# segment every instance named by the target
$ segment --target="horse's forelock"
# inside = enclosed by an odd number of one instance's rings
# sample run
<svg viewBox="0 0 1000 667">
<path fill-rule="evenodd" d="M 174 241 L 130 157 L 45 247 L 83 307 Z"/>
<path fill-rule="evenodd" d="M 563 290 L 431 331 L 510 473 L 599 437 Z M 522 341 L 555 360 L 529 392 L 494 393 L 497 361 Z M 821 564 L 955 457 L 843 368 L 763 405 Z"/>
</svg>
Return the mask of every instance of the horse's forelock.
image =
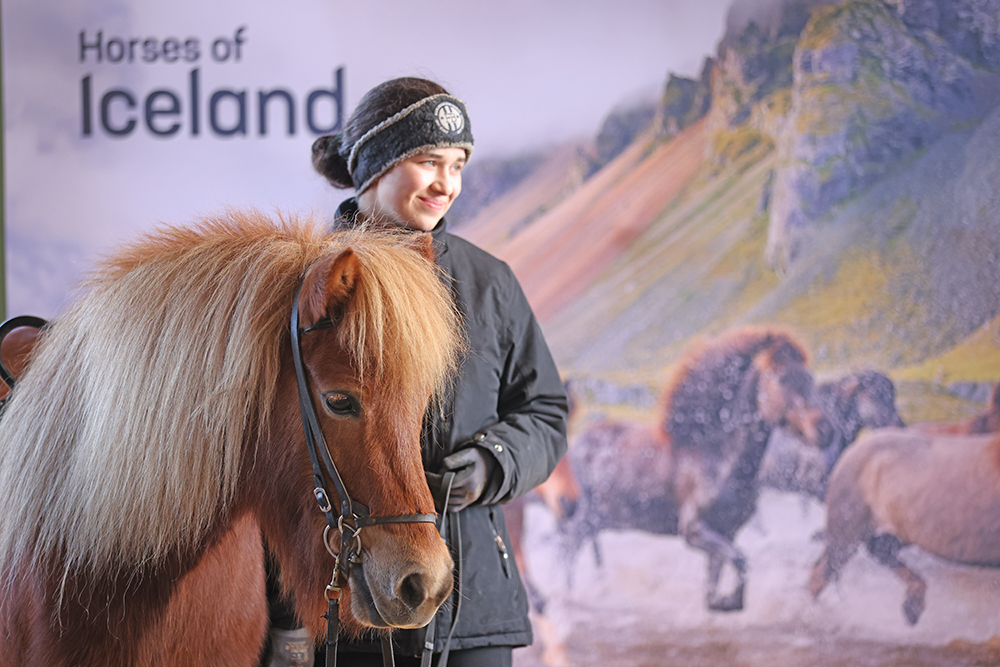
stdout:
<svg viewBox="0 0 1000 667">
<path fill-rule="evenodd" d="M 804 349 L 797 343 L 782 335 L 783 336 L 772 336 L 770 340 L 765 341 L 766 346 L 756 355 L 758 363 L 763 367 L 776 368 L 798 366 L 803 366 L 808 362 Z"/>
<path fill-rule="evenodd" d="M 390 232 L 368 232 L 376 234 L 381 243 L 351 246 L 361 265 L 361 280 L 339 327 L 340 343 L 343 349 L 354 350 L 356 366 L 361 370 L 364 382 L 392 388 L 405 394 L 422 395 L 441 392 L 456 370 L 460 352 L 464 349 L 459 316 L 441 273 L 421 252 L 413 237 Z"/>
</svg>

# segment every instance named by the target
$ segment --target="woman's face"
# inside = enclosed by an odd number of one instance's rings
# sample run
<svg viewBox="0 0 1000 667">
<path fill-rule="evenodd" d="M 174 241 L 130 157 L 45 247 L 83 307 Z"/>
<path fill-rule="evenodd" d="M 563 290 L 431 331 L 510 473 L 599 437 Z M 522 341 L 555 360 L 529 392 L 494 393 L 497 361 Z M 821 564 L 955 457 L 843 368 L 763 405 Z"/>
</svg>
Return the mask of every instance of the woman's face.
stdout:
<svg viewBox="0 0 1000 667">
<path fill-rule="evenodd" d="M 373 185 L 358 197 L 359 211 L 365 217 L 423 231 L 431 231 L 444 216 L 461 190 L 461 173 L 466 161 L 466 150 L 456 147 L 436 148 L 403 160 L 377 179 Z"/>
</svg>

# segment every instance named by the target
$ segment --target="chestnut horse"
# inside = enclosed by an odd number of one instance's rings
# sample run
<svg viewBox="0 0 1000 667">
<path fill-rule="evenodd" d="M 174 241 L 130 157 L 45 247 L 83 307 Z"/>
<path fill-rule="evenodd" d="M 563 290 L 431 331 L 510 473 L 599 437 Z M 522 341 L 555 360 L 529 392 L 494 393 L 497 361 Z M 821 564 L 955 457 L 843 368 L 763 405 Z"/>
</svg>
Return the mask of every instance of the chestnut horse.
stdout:
<svg viewBox="0 0 1000 667">
<path fill-rule="evenodd" d="M 692 546 L 708 555 L 706 603 L 710 610 L 727 611 L 743 609 L 746 558 L 732 540 L 756 510 L 758 469 L 772 428 L 781 425 L 800 435 L 807 442 L 823 449 L 831 444 L 835 430 L 813 398 L 813 382 L 802 346 L 785 332 L 747 326 L 727 333 L 687 353 L 673 382 L 666 392 L 666 410 L 661 427 L 603 422 L 580 434 L 568 451 L 583 490 L 568 548 L 574 553 L 585 538 L 595 540 L 598 530 L 632 528 L 660 534 L 679 534 Z M 727 563 L 736 571 L 736 586 L 728 596 L 718 593 L 720 576 Z"/>
<path fill-rule="evenodd" d="M 368 230 L 326 233 L 319 224 L 286 219 L 276 223 L 254 212 L 231 212 L 187 228 L 162 228 L 121 249 L 95 269 L 77 302 L 45 329 L 0 423 L 0 578 L 0 666 L 131 665 L 257 665 L 267 631 L 263 543 L 281 566 L 283 591 L 294 598 L 296 614 L 319 639 L 339 535 L 323 536 L 327 522 L 314 497 L 315 477 L 305 443 L 288 324 L 296 285 L 306 379 L 331 456 L 353 499 L 369 506 L 373 517 L 433 513 L 434 504 L 422 471 L 419 438 L 428 399 L 455 371 L 461 338 L 451 298 L 427 254 L 427 238 Z M 371 525 L 363 530 L 363 557 L 343 584 L 340 615 L 346 629 L 425 626 L 452 588 L 452 559 L 432 522 Z"/>
<path fill-rule="evenodd" d="M 916 624 L 925 606 L 926 582 L 897 558 L 899 550 L 910 543 L 949 561 L 973 565 L 1000 567 L 1000 434 L 968 436 L 927 434 L 908 429 L 888 429 L 865 435 L 845 452 L 831 474 L 827 495 L 826 548 L 812 571 L 809 590 L 817 598 L 829 581 L 834 580 L 861 543 L 877 561 L 893 570 L 906 586 L 903 614 L 910 625 Z"/>
</svg>

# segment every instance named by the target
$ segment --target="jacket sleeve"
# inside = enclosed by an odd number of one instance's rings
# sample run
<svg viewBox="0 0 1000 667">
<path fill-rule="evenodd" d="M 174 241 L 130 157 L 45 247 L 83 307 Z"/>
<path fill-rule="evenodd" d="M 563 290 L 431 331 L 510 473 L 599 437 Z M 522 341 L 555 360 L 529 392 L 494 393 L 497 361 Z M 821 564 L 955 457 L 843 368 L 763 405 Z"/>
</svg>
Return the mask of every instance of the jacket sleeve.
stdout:
<svg viewBox="0 0 1000 667">
<path fill-rule="evenodd" d="M 477 505 L 509 501 L 529 491 L 547 478 L 567 449 L 566 424 L 568 405 L 563 384 L 540 327 L 521 288 L 511 275 L 512 282 L 505 339 L 505 354 L 500 371 L 500 387 L 497 412 L 499 421 L 480 430 L 471 443 L 485 449 L 498 461 L 497 471 Z"/>
</svg>

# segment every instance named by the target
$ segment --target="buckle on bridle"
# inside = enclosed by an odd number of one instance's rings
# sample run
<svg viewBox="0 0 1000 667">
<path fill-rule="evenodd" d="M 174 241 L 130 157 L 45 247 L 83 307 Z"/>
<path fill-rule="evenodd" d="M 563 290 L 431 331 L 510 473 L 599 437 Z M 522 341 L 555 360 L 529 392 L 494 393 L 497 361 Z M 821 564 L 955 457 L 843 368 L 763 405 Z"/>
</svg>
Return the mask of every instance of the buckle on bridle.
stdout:
<svg viewBox="0 0 1000 667">
<path fill-rule="evenodd" d="M 327 513 L 332 511 L 332 506 L 326 491 L 323 487 L 316 487 L 314 490 L 314 495 L 316 498 L 319 505 L 319 508 L 322 512 Z"/>
<path fill-rule="evenodd" d="M 335 600 L 339 600 L 341 596 L 342 591 L 341 587 L 332 581 L 325 589 L 325 596 L 328 601 Z"/>
</svg>

